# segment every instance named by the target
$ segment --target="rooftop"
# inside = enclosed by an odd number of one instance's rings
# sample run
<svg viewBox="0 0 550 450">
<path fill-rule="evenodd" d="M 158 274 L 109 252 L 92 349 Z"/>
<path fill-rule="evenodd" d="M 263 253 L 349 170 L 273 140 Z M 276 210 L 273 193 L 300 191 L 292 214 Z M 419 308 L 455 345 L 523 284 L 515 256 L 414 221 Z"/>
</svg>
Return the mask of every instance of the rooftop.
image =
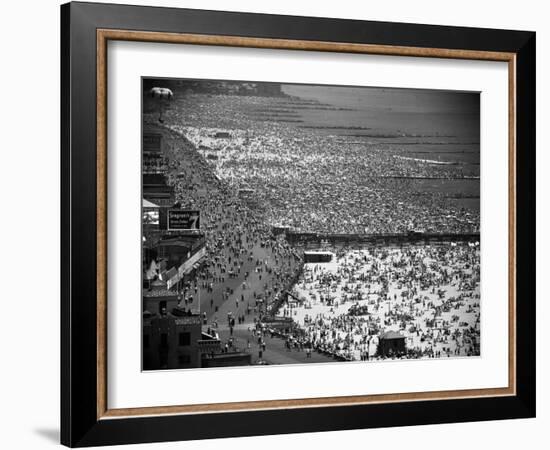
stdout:
<svg viewBox="0 0 550 450">
<path fill-rule="evenodd" d="M 388 340 L 397 339 L 405 339 L 405 336 L 402 335 L 398 332 L 392 331 L 388 331 L 386 332 L 385 332 L 380 335 L 380 339 Z"/>
</svg>

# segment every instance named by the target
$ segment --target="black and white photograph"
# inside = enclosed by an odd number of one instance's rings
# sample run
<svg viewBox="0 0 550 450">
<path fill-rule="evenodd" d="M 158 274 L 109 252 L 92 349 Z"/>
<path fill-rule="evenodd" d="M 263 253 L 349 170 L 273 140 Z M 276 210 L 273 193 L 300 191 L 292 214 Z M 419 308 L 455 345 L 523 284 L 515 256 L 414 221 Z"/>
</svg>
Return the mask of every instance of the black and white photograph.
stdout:
<svg viewBox="0 0 550 450">
<path fill-rule="evenodd" d="M 461 2 L 451 8 L 435 0 L 374 2 L 213 0 L 80 0 L 6 2 L 3 9 L 3 153 L 4 319 L 2 323 L 2 402 L 4 417 L 0 447 L 9 450 L 120 447 L 129 450 L 324 450 L 387 447 L 406 450 L 522 449 L 531 442 L 547 442 L 550 425 L 550 355 L 543 336 L 550 313 L 546 283 L 550 269 L 550 175 L 550 134 L 544 131 L 550 120 L 550 35 L 545 2 Z"/>
<path fill-rule="evenodd" d="M 151 370 L 342 362 L 373 362 L 385 360 L 480 357 L 480 115 L 480 95 L 476 92 L 274 83 L 250 81 L 148 78 L 142 78 L 142 369 Z"/>
</svg>

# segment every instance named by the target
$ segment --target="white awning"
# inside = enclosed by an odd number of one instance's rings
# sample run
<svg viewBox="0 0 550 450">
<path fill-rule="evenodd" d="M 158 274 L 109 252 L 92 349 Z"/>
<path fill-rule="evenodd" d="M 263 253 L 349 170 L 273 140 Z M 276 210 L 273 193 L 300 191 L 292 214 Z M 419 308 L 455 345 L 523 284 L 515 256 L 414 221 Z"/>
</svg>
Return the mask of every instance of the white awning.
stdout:
<svg viewBox="0 0 550 450">
<path fill-rule="evenodd" d="M 142 207 L 145 208 L 159 208 L 159 206 L 153 203 L 146 199 L 143 199 L 142 203 Z"/>
</svg>

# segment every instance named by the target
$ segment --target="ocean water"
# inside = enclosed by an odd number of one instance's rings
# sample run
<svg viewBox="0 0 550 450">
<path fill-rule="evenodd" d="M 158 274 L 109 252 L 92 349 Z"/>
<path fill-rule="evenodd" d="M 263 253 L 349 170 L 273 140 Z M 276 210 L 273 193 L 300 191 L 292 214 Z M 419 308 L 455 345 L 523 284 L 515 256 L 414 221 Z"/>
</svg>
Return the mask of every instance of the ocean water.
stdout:
<svg viewBox="0 0 550 450">
<path fill-rule="evenodd" d="M 480 110 L 479 93 L 463 92 L 325 86 L 285 85 L 282 90 L 287 94 L 312 102 L 319 102 L 328 107 L 320 110 L 312 109 L 298 110 L 303 126 L 317 132 L 338 135 L 345 142 L 352 142 L 358 145 L 374 144 L 395 156 L 448 164 L 467 179 L 410 179 L 408 188 L 419 193 L 439 192 L 449 196 L 449 201 L 460 207 L 479 212 L 480 176 Z"/>
<path fill-rule="evenodd" d="M 382 88 L 306 85 L 282 85 L 282 91 L 294 99 L 287 99 L 283 97 L 263 98 L 240 96 L 233 97 L 202 94 L 189 97 L 181 91 L 176 90 L 173 102 L 167 109 L 166 114 L 168 122 L 208 127 L 242 127 L 249 119 L 251 127 L 264 120 L 279 122 L 284 126 L 301 128 L 314 134 L 330 135 L 346 144 L 341 148 L 349 148 L 349 144 L 367 149 L 374 145 L 392 157 L 416 159 L 431 164 L 443 164 L 453 175 L 444 179 L 409 179 L 408 189 L 421 194 L 439 192 L 449 197 L 449 202 L 470 210 L 479 211 L 480 181 L 480 100 L 479 93 L 467 92 Z M 153 102 L 146 96 L 144 104 L 145 113 L 149 104 Z"/>
<path fill-rule="evenodd" d="M 308 125 L 334 127 L 364 127 L 372 134 L 393 134 L 443 136 L 447 138 L 445 142 L 479 143 L 480 117 L 479 93 L 401 89 L 393 89 L 358 87 L 284 85 L 282 89 L 287 94 L 333 106 L 341 109 L 329 110 L 310 110 L 300 111 L 302 118 Z M 339 130 L 344 134 L 358 134 L 352 130 Z"/>
</svg>

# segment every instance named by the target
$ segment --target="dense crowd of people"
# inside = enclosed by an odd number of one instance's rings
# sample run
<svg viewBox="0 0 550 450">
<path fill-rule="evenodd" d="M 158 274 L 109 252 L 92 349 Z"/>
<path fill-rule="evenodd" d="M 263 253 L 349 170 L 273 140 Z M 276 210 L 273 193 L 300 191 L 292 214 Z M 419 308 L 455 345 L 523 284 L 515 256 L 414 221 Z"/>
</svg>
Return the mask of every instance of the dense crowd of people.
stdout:
<svg viewBox="0 0 550 450">
<path fill-rule="evenodd" d="M 288 226 L 300 231 L 327 233 L 400 233 L 414 231 L 454 233 L 479 232 L 479 204 L 471 208 L 472 202 L 463 202 L 463 196 L 479 195 L 479 165 L 443 164 L 427 159 L 405 157 L 408 150 L 396 143 L 380 143 L 372 139 L 358 142 L 356 137 L 329 134 L 274 120 L 259 120 L 249 113 L 252 107 L 277 108 L 277 102 L 292 102 L 288 99 L 239 96 L 209 95 L 186 95 L 181 101 L 187 109 L 174 108 L 172 127 L 193 142 L 214 168 L 216 175 L 236 189 L 248 190 L 264 210 L 267 222 L 274 225 Z M 441 189 L 424 189 L 423 182 L 426 178 L 439 180 Z M 461 192 L 465 183 L 470 183 L 466 192 Z"/>
<path fill-rule="evenodd" d="M 164 115 L 168 183 L 174 187 L 178 207 L 200 211 L 207 252 L 195 277 L 182 286 L 186 295 L 198 295 L 209 331 L 224 329 L 222 337 L 233 348 L 233 327 L 243 324 L 261 327 L 260 316 L 276 311 L 280 300 L 286 299 L 278 314 L 292 318 L 297 327 L 283 336 L 289 349 L 323 352 L 347 360 L 363 360 L 381 357 L 378 350 L 382 333 L 392 330 L 406 338 L 407 358 L 479 355 L 479 246 L 472 244 L 358 248 L 338 248 L 335 262 L 303 265 L 301 254 L 282 237 L 272 234 L 273 226 L 288 227 L 297 231 L 333 234 L 379 234 L 418 231 L 437 233 L 479 233 L 479 207 L 460 200 L 469 193 L 450 189 L 422 189 L 418 180 L 437 179 L 443 183 L 458 180 L 479 184 L 479 166 L 465 166 L 407 157 L 398 144 L 365 140 L 358 143 L 356 137 L 330 134 L 296 126 L 289 122 L 260 119 L 250 112 L 255 108 L 275 107 L 282 102 L 291 109 L 293 99 L 196 94 L 180 97 L 178 107 L 170 107 Z M 147 121 L 154 123 L 157 117 L 152 115 Z"/>
<path fill-rule="evenodd" d="M 407 246 L 400 248 L 374 248 L 367 250 L 340 250 L 336 262 L 323 264 L 306 264 L 303 277 L 294 289 L 294 298 L 282 308 L 283 314 L 292 317 L 299 326 L 291 335 L 305 346 L 339 355 L 352 360 L 368 359 L 380 357 L 378 350 L 380 335 L 387 331 L 394 331 L 406 338 L 407 358 L 479 355 L 480 321 L 480 282 L 479 245 L 467 244 L 427 246 Z"/>
<path fill-rule="evenodd" d="M 266 304 L 275 302 L 281 293 L 290 287 L 301 267 L 301 258 L 297 251 L 289 245 L 285 239 L 275 237 L 256 210 L 251 208 L 239 197 L 238 193 L 212 175 L 212 170 L 189 143 L 176 133 L 164 135 L 167 152 L 167 173 L 169 182 L 175 189 L 175 197 L 180 208 L 199 210 L 201 215 L 201 227 L 205 237 L 206 255 L 196 276 L 183 286 L 185 295 L 200 295 L 202 309 L 213 322 L 225 324 L 228 312 L 233 319 L 265 312 Z M 262 302 L 263 311 L 258 305 Z"/>
</svg>

